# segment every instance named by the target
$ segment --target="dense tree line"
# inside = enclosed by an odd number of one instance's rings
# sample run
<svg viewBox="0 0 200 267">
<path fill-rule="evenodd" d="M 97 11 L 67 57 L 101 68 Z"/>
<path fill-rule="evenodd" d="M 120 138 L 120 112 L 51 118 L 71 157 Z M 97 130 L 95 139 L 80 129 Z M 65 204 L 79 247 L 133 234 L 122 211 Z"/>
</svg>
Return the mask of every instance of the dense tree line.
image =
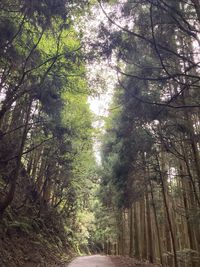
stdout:
<svg viewBox="0 0 200 267">
<path fill-rule="evenodd" d="M 46 238 L 53 232 L 56 243 L 73 247 L 77 251 L 91 249 L 129 256 L 174 267 L 198 267 L 200 260 L 200 154 L 200 124 L 199 120 L 200 108 L 200 81 L 199 70 L 200 50 L 200 6 L 198 0 L 156 0 L 98 1 L 98 5 L 105 17 L 105 23 L 101 23 L 100 35 L 93 38 L 86 36 L 87 42 L 84 51 L 82 39 L 84 30 L 77 26 L 79 19 L 88 6 L 88 1 L 64 0 L 1 0 L 0 5 L 0 226 L 6 235 L 10 227 L 22 227 L 30 230 L 47 232 Z M 92 146 L 93 142 L 92 114 L 89 109 L 87 99 L 91 92 L 87 82 L 86 63 L 99 55 L 111 59 L 110 63 L 117 74 L 117 78 L 113 102 L 110 108 L 110 115 L 106 121 L 106 131 L 103 138 L 102 153 L 102 163 L 100 174 L 95 172 L 95 160 Z"/>
<path fill-rule="evenodd" d="M 87 85 L 85 63 L 85 56 L 82 49 L 80 33 L 74 27 L 75 21 L 87 6 L 87 1 L 70 1 L 58 0 L 54 1 L 16 0 L 3 0 L 0 4 L 0 213 L 2 222 L 4 222 L 4 217 L 17 221 L 16 214 L 24 214 L 30 217 L 29 225 L 38 223 L 41 227 L 41 219 L 45 220 L 46 225 L 51 230 L 53 220 L 57 233 L 63 229 L 60 223 L 61 217 L 65 229 L 62 240 L 64 244 L 71 241 L 70 245 L 84 243 L 84 236 L 78 243 L 79 235 L 86 235 L 87 229 L 82 229 L 81 210 L 87 209 L 89 201 L 88 193 L 93 186 L 91 180 L 95 164 L 92 149 L 92 117 L 87 100 L 90 90 Z M 8 215 L 14 213 L 11 219 Z"/>
<path fill-rule="evenodd" d="M 104 236 L 111 249 L 117 253 L 128 255 L 171 266 L 187 266 L 198 267 L 200 260 L 200 232 L 199 223 L 200 185 L 199 124 L 200 98 L 199 53 L 200 7 L 198 1 L 185 1 L 146 0 L 142 1 L 131 1 L 115 2 L 118 12 L 113 13 L 107 13 L 106 5 L 99 1 L 100 5 L 110 24 L 115 26 L 112 31 L 103 24 L 101 34 L 106 41 L 101 47 L 102 51 L 108 55 L 114 53 L 118 60 L 115 68 L 118 74 L 118 82 L 116 86 L 113 103 L 110 109 L 110 116 L 106 123 L 106 131 L 102 151 L 103 160 L 102 181 L 100 196 L 105 212 L 115 217 L 111 227 L 116 229 L 118 236 L 114 236 L 112 231 Z"/>
</svg>

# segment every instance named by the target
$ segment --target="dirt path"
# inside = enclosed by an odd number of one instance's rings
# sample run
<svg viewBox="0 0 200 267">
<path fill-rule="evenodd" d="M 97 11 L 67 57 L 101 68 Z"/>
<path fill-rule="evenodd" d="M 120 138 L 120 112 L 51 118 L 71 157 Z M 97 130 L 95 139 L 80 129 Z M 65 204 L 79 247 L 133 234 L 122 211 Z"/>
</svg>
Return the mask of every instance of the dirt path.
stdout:
<svg viewBox="0 0 200 267">
<path fill-rule="evenodd" d="M 89 256 L 79 257 L 77 258 L 68 265 L 67 267 L 158 267 L 158 265 L 148 264 L 140 262 L 137 261 L 131 258 L 123 257 L 117 257 L 113 256 L 111 257 L 99 255 L 95 255 L 93 256 Z"/>
<path fill-rule="evenodd" d="M 95 255 L 93 256 L 89 256 L 79 257 L 77 258 L 68 265 L 68 267 L 115 267 L 111 261 L 109 257 L 99 255 Z"/>
</svg>

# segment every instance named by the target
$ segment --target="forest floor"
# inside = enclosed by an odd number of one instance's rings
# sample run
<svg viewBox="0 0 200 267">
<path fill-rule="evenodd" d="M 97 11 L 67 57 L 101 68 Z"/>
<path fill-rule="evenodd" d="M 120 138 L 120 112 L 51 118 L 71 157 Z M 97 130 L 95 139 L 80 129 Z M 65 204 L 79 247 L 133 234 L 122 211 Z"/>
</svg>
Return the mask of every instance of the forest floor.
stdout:
<svg viewBox="0 0 200 267">
<path fill-rule="evenodd" d="M 67 255 L 64 259 L 65 253 L 63 249 L 63 251 L 54 245 L 49 246 L 49 240 L 41 241 L 36 235 L 32 234 L 28 236 L 20 236 L 14 233 L 10 237 L 6 236 L 0 239 L 0 266 L 3 267 L 39 267 L 37 266 L 44 267 L 56 267 L 65 266 L 63 262 L 68 261 Z"/>
<path fill-rule="evenodd" d="M 126 257 L 114 256 L 108 257 L 110 256 L 94 255 L 93 256 L 89 256 L 79 257 L 72 261 L 68 266 L 69 267 L 158 267 L 158 265 L 155 265 L 147 263 L 143 263 L 131 258 Z"/>
<path fill-rule="evenodd" d="M 59 213 L 52 209 L 47 207 L 41 208 L 40 201 L 35 201 L 31 194 L 28 190 L 29 186 L 22 182 L 21 177 L 19 179 L 21 186 L 17 188 L 14 200 L 11 206 L 8 207 L 0 221 L 0 267 L 55 267 L 66 266 L 66 265 L 74 255 L 73 249 L 71 249 L 71 244 L 68 244 L 67 236 L 62 219 Z M 0 190 L 0 195 L 3 194 L 3 190 Z"/>
<path fill-rule="evenodd" d="M 158 267 L 161 265 L 151 264 L 147 262 L 141 262 L 135 259 L 127 257 L 115 256 L 111 256 L 113 257 L 110 257 L 112 262 L 114 265 L 114 267 Z"/>
<path fill-rule="evenodd" d="M 74 255 L 69 246 L 65 245 L 61 239 L 62 235 L 62 230 L 60 233 L 55 227 L 56 223 L 51 222 L 49 215 L 48 217 L 47 215 L 48 221 L 47 223 L 45 217 L 39 219 L 35 219 L 31 215 L 29 218 L 27 212 L 23 217 L 21 212 L 17 215 L 10 209 L 10 215 L 8 218 L 8 211 L 2 220 L 0 218 L 0 267 L 56 267 L 65 266 Z M 58 219 L 57 222 L 58 225 Z"/>
</svg>

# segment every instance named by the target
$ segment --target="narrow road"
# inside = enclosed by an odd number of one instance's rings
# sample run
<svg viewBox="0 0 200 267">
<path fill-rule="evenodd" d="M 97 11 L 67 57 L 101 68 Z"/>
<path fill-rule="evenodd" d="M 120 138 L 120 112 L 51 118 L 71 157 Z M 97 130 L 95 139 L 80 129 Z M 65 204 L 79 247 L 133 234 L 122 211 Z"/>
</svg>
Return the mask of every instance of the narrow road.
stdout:
<svg viewBox="0 0 200 267">
<path fill-rule="evenodd" d="M 112 257 L 107 256 L 97 255 L 92 255 L 94 256 L 89 256 L 79 257 L 72 261 L 67 267 L 158 267 L 161 265 L 156 265 L 143 262 L 140 262 L 135 259 L 126 257 L 118 256 L 110 256 Z"/>
<path fill-rule="evenodd" d="M 89 256 L 79 257 L 77 258 L 68 265 L 68 267 L 115 267 L 111 261 L 109 257 L 104 256 L 100 255 L 95 255 L 93 256 Z"/>
</svg>

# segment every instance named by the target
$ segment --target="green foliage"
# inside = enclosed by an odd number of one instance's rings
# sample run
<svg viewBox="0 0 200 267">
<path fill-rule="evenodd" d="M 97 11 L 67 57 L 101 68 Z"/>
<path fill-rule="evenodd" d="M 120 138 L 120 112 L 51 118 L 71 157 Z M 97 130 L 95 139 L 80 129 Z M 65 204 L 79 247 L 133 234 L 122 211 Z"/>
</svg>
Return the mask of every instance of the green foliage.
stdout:
<svg viewBox="0 0 200 267">
<path fill-rule="evenodd" d="M 29 234 L 34 231 L 38 233 L 39 240 L 48 247 L 56 246 L 61 247 L 67 244 L 79 250 L 79 246 L 87 244 L 94 221 L 93 212 L 91 208 L 94 197 L 90 195 L 95 189 L 94 181 L 96 164 L 93 152 L 93 136 L 92 117 L 87 100 L 90 92 L 86 78 L 85 57 L 81 43 L 80 35 L 75 24 L 85 9 L 87 1 L 65 1 L 61 0 L 55 1 L 21 1 L 3 0 L 0 4 L 0 65 L 1 79 L 0 90 L 1 94 L 0 117 L 0 132 L 3 136 L 0 148 L 0 205 L 10 193 L 10 185 L 15 181 L 14 195 L 10 198 L 11 209 L 19 211 L 19 216 L 14 215 L 6 217 L 10 222 L 9 227 L 16 231 L 20 230 Z M 12 173 L 16 174 L 14 178 L 9 174 Z M 23 219 L 20 214 L 24 213 Z M 49 241 L 51 238 L 52 246 Z"/>
<path fill-rule="evenodd" d="M 24 220 L 18 221 L 14 221 L 8 225 L 8 227 L 7 231 L 11 230 L 9 229 L 14 229 L 18 231 L 21 231 L 27 234 L 28 234 L 32 231 L 32 227 L 30 223 L 30 220 L 27 220 L 27 218 L 22 219 Z"/>
</svg>

